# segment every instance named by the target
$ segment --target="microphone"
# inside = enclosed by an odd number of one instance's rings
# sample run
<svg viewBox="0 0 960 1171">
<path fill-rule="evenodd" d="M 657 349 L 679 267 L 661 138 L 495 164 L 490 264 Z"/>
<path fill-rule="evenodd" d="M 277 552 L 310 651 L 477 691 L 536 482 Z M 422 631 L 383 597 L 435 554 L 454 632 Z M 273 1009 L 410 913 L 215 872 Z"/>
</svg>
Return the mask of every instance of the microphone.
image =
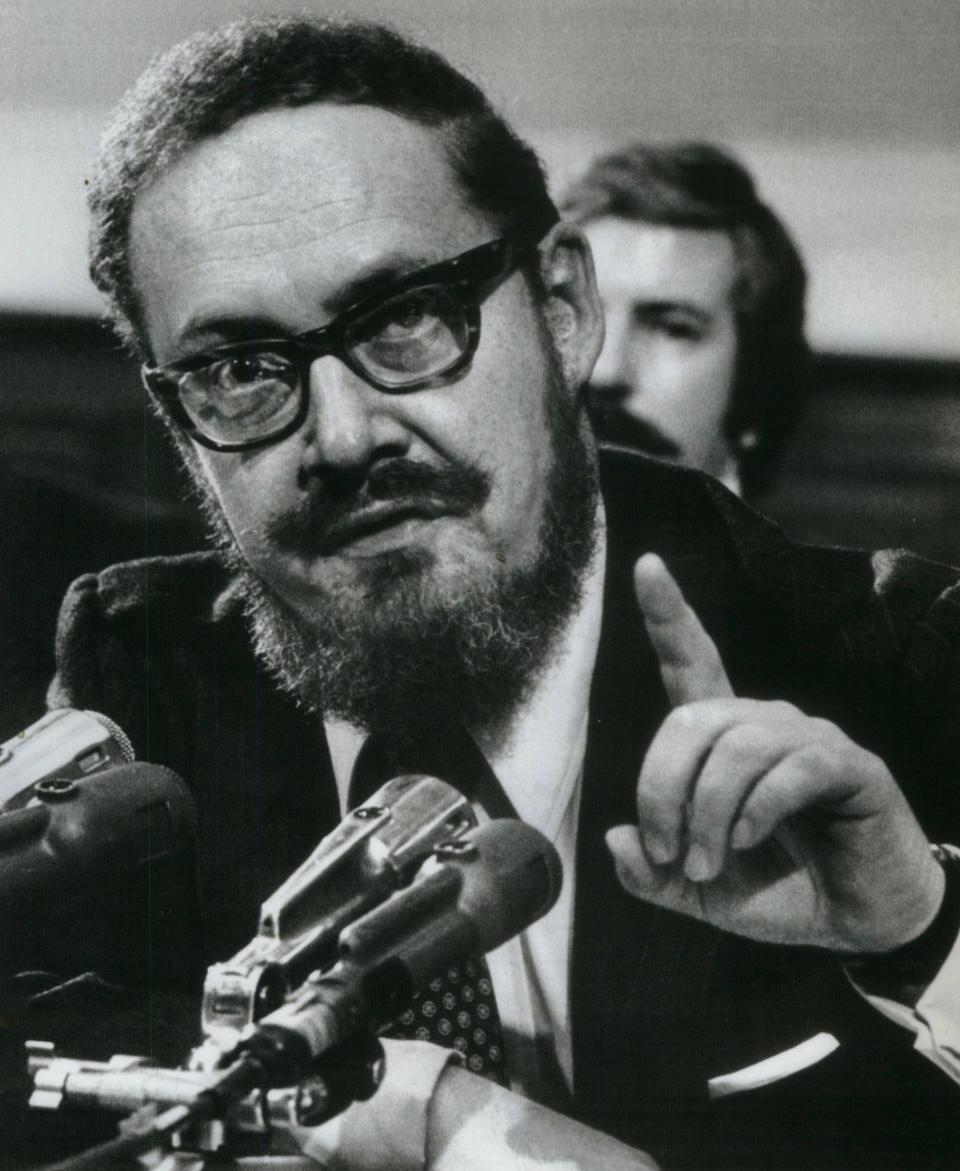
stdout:
<svg viewBox="0 0 960 1171">
<path fill-rule="evenodd" d="M 40 965 L 62 966 L 64 952 L 78 955 L 86 970 L 95 966 L 90 956 L 102 950 L 106 961 L 122 958 L 119 938 L 111 939 L 111 932 L 143 895 L 136 878 L 147 872 L 157 880 L 146 897 L 160 897 L 166 863 L 181 862 L 194 845 L 196 822 L 193 799 L 184 782 L 167 768 L 137 763 L 98 769 L 91 775 L 75 779 L 60 776 L 46 777 L 33 784 L 33 804 L 0 815 L 0 971 L 9 973 Z M 143 933 L 141 906 L 139 931 Z"/>
<path fill-rule="evenodd" d="M 68 709 L 59 709 L 50 712 L 24 730 L 0 745 L 0 814 L 23 807 L 32 800 L 37 784 L 49 778 L 60 777 L 79 779 L 115 765 L 131 763 L 135 756 L 130 740 L 120 727 L 108 717 L 97 712 Z"/>
<path fill-rule="evenodd" d="M 504 818 L 470 829 L 435 846 L 412 880 L 340 930 L 339 960 L 327 970 L 314 972 L 283 1005 L 265 1016 L 206 1061 L 191 1060 L 187 1069 L 153 1067 L 142 1059 L 115 1056 L 110 1062 L 63 1060 L 46 1044 L 33 1044 L 29 1063 L 35 1086 L 30 1105 L 55 1109 L 63 1101 L 131 1111 L 148 1104 L 161 1110 L 148 1129 L 135 1128 L 121 1140 L 125 1154 L 140 1154 L 188 1126 L 223 1117 L 231 1128 L 263 1134 L 272 1127 L 316 1125 L 359 1097 L 368 1097 L 377 1086 L 381 1053 L 374 1033 L 403 1013 L 411 996 L 448 964 L 495 948 L 547 912 L 559 896 L 563 872 L 555 849 L 540 832 L 518 821 Z M 106 1147 L 101 1147 L 84 1166 L 105 1165 Z M 416 786 L 421 780 L 443 783 L 420 775 L 399 779 Z"/>
<path fill-rule="evenodd" d="M 390 779 L 361 805 L 353 809 L 262 905 L 257 935 L 228 961 L 209 966 L 205 982 L 202 1015 L 203 1033 L 228 1049 L 247 1025 L 282 1004 L 288 992 L 298 987 L 312 970 L 330 967 L 335 961 L 342 929 L 410 883 L 435 848 L 476 825 L 476 816 L 466 796 L 438 778 L 416 773 Z"/>
<path fill-rule="evenodd" d="M 411 994 L 429 982 L 443 967 L 469 955 L 493 950 L 547 912 L 559 896 L 563 873 L 557 851 L 541 833 L 519 821 L 500 818 L 472 830 L 438 849 L 410 885 L 349 925 L 340 935 L 340 961 L 327 972 L 313 974 L 288 1002 L 248 1029 L 229 1058 L 247 1056 L 275 1085 L 294 1080 L 310 1070 L 313 1060 L 363 1031 L 382 1029 L 404 1010 Z"/>
</svg>

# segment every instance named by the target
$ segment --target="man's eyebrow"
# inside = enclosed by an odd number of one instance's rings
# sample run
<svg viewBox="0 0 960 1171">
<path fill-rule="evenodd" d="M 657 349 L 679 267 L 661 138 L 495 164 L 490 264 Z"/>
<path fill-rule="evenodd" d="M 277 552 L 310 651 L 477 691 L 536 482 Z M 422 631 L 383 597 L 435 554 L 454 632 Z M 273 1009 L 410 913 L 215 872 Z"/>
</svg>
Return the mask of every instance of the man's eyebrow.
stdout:
<svg viewBox="0 0 960 1171">
<path fill-rule="evenodd" d="M 281 338 L 287 333 L 285 327 L 269 315 L 225 313 L 213 316 L 202 314 L 188 320 L 178 337 L 178 348 L 185 353 L 210 349 L 226 344 L 257 338 Z"/>
<path fill-rule="evenodd" d="M 389 289 L 391 284 L 423 268 L 442 262 L 448 254 L 431 257 L 421 253 L 415 254 L 397 252 L 381 256 L 362 267 L 326 302 L 331 312 L 337 312 L 363 299 Z"/>
<path fill-rule="evenodd" d="M 345 308 L 379 292 L 388 292 L 392 284 L 422 268 L 441 262 L 446 256 L 432 257 L 417 253 L 395 252 L 380 256 L 357 270 L 351 277 L 324 301 L 325 314 L 318 311 L 316 324 L 305 327 L 310 330 L 327 323 Z M 195 345 L 211 347 L 252 338 L 280 338 L 293 336 L 303 330 L 293 329 L 279 317 L 266 313 L 249 313 L 231 312 L 211 314 L 202 310 L 196 317 L 188 319 L 179 335 L 179 348 L 186 350 Z"/>
</svg>

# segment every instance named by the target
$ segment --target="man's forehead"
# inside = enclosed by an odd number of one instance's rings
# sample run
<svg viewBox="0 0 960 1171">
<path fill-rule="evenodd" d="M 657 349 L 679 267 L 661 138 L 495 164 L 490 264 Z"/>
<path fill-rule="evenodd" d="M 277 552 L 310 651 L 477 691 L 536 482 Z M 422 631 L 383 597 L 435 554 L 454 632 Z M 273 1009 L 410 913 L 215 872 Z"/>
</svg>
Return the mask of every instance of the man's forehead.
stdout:
<svg viewBox="0 0 960 1171">
<path fill-rule="evenodd" d="M 648 223 L 610 216 L 586 224 L 585 228 L 595 259 L 601 294 L 640 297 L 670 295 L 718 300 L 729 297 L 738 276 L 736 253 L 730 236 L 724 231 Z"/>
<path fill-rule="evenodd" d="M 311 284 L 311 297 L 322 300 L 386 254 L 441 259 L 491 235 L 482 213 L 474 209 L 449 163 L 440 132 L 375 107 L 319 104 L 265 111 L 243 118 L 223 134 L 197 143 L 136 199 L 131 225 L 131 250 L 134 280 L 144 295 L 150 317 L 150 300 L 194 299 L 201 284 L 219 288 L 263 283 L 264 295 L 272 296 L 280 287 Z"/>
<path fill-rule="evenodd" d="M 261 204 L 271 209 L 301 211 L 306 217 L 319 212 L 334 219 L 340 205 L 345 220 L 366 208 L 375 216 L 395 205 L 468 204 L 449 163 L 440 131 L 379 108 L 314 103 L 300 107 L 264 110 L 241 119 L 222 134 L 195 143 L 151 189 L 166 191 L 180 207 L 185 202 L 210 209 L 210 219 L 217 220 L 225 211 L 239 221 L 252 222 Z M 153 193 L 149 190 L 137 200 L 139 204 Z"/>
</svg>

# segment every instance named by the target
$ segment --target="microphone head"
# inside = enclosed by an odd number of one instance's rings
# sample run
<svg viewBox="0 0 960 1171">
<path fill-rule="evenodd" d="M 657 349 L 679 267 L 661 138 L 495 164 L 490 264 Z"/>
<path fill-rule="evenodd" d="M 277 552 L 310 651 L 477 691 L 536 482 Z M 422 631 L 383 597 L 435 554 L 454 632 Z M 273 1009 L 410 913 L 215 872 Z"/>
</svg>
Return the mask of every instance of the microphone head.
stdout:
<svg viewBox="0 0 960 1171">
<path fill-rule="evenodd" d="M 193 796 L 185 782 L 173 771 L 163 766 L 134 762 L 109 768 L 75 782 L 71 790 L 59 793 L 38 792 L 39 799 L 52 807 L 55 822 L 61 823 L 64 845 L 60 851 L 66 855 L 68 843 L 71 857 L 83 867 L 118 869 L 154 861 L 174 853 L 196 837 L 196 809 Z"/>
<path fill-rule="evenodd" d="M 445 964 L 456 962 L 468 955 L 492 951 L 548 912 L 558 897 L 562 883 L 562 867 L 554 846 L 538 831 L 515 819 L 495 819 L 438 847 L 412 884 L 349 925 L 340 935 L 339 946 L 342 959 L 381 976 L 381 992 L 398 981 L 412 990 L 423 986 Z M 388 1014 L 390 1005 L 384 1000 L 381 1007 Z"/>
<path fill-rule="evenodd" d="M 193 798 L 184 781 L 165 767 L 131 762 L 80 777 L 49 776 L 36 784 L 33 804 L 0 815 L 0 937 L 5 942 L 0 957 L 0 977 L 32 969 L 71 974 L 94 971 L 119 983 L 141 983 L 162 970 L 173 983 L 196 976 L 196 814 Z"/>
<path fill-rule="evenodd" d="M 115 765 L 130 764 L 135 757 L 130 739 L 114 721 L 101 713 L 64 708 L 50 711 L 24 730 L 0 745 L 0 814 L 26 806 L 32 799 L 37 785 L 45 779 L 54 778 L 80 779 Z"/>
<path fill-rule="evenodd" d="M 473 830 L 438 851 L 438 856 L 445 865 L 454 862 L 458 854 L 463 857 L 463 881 L 459 901 L 459 909 L 472 919 L 479 932 L 479 950 L 486 952 L 493 950 L 546 914 L 557 901 L 563 882 L 562 866 L 556 849 L 542 833 L 517 819 L 495 819 Z M 476 851 L 476 861 L 470 858 L 469 849 Z"/>
<path fill-rule="evenodd" d="M 365 1025 L 378 1028 L 397 1018 L 407 1005 L 411 993 L 423 987 L 447 965 L 495 949 L 546 913 L 554 905 L 562 886 L 562 869 L 556 849 L 540 832 L 515 819 L 497 819 L 440 845 L 411 884 L 344 928 L 339 938 L 340 962 L 327 973 L 307 980 L 298 994 L 261 1020 L 258 1030 L 296 1032 L 314 1057 L 333 1047 Z"/>
<path fill-rule="evenodd" d="M 132 763 L 135 759 L 135 753 L 132 743 L 127 735 L 119 725 L 109 717 L 101 713 L 87 709 L 85 709 L 83 714 L 97 721 L 106 729 L 115 743 L 121 763 Z"/>
</svg>

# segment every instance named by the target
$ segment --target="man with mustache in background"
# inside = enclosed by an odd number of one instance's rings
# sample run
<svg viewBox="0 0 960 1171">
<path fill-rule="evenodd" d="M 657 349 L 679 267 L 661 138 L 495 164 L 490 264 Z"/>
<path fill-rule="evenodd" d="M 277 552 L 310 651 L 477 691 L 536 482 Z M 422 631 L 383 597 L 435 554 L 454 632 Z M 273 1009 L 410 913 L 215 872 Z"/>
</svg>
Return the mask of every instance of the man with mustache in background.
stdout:
<svg viewBox="0 0 960 1171">
<path fill-rule="evenodd" d="M 92 269 L 207 510 L 218 550 L 115 567 L 75 582 L 63 606 L 51 703 L 105 711 L 131 735 L 140 757 L 168 765 L 189 781 L 198 802 L 202 962 L 229 957 L 255 932 L 258 904 L 335 824 L 356 796 L 357 763 L 376 739 L 400 768 L 420 751 L 453 741 L 485 766 L 495 799 L 547 834 L 564 862 L 564 893 L 547 917 L 488 957 L 506 1053 L 495 1053 L 513 1090 L 558 1113 L 517 1114 L 517 1095 L 454 1067 L 432 1043 L 394 1042 L 383 1088 L 302 1143 L 334 1167 L 642 1166 L 620 1143 L 651 1152 L 665 1167 L 930 1167 L 956 1137 L 951 956 L 960 928 L 956 860 L 947 843 L 959 835 L 956 572 L 903 555 L 798 548 L 709 477 L 626 453 L 597 454 L 583 397 L 604 333 L 589 248 L 579 227 L 559 221 L 537 160 L 471 83 L 435 54 L 380 26 L 303 18 L 243 21 L 189 40 L 155 63 L 119 109 L 92 185 Z"/>
<path fill-rule="evenodd" d="M 749 172 L 729 154 L 712 144 L 682 143 L 636 143 L 598 158 L 561 198 L 561 211 L 583 227 L 592 248 L 606 324 L 605 346 L 590 379 L 589 404 L 601 442 L 623 445 L 709 472 L 739 494 L 751 497 L 769 486 L 810 391 L 811 363 L 804 332 L 805 273 L 802 259 L 781 220 L 760 198 Z"/>
</svg>

